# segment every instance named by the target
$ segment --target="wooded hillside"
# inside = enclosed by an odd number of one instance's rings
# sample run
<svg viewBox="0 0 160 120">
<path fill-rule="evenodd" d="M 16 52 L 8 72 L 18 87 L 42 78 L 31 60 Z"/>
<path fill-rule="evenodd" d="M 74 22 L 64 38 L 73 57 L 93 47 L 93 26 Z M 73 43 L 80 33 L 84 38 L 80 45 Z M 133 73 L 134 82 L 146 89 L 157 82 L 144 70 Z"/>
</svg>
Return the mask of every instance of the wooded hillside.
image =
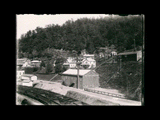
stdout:
<svg viewBox="0 0 160 120">
<path fill-rule="evenodd" d="M 86 18 L 79 19 L 75 21 L 69 20 L 61 26 L 52 24 L 48 25 L 44 28 L 37 27 L 35 30 L 29 30 L 25 35 L 24 33 L 18 41 L 19 51 L 18 56 L 21 57 L 37 57 L 39 58 L 45 55 L 46 51 L 49 49 L 62 49 L 66 51 L 69 50 L 69 51 L 76 50 L 77 52 L 86 49 L 87 52 L 92 54 L 96 49 L 98 47 L 103 47 L 113 45 L 115 45 L 116 49 L 120 52 L 129 49 L 133 49 L 134 47 L 134 38 L 136 47 L 141 46 L 142 46 L 143 40 L 143 27 L 142 29 L 143 23 L 142 16 L 137 16 L 131 15 L 133 16 L 118 16 L 114 17 L 112 16 L 95 19 L 94 18 L 90 19 Z"/>
</svg>

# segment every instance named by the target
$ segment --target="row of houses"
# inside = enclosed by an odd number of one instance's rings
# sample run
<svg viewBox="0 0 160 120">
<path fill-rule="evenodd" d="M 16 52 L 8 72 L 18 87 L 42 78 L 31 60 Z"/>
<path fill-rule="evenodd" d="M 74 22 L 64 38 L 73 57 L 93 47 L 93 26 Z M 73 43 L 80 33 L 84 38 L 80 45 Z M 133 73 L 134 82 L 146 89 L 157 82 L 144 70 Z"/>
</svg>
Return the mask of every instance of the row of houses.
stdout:
<svg viewBox="0 0 160 120">
<path fill-rule="evenodd" d="M 94 54 L 84 54 L 82 58 L 78 58 L 81 59 L 81 66 L 83 66 L 88 65 L 88 68 L 95 68 L 96 66 L 96 62 L 94 58 Z M 70 68 L 76 68 L 76 64 L 77 62 L 75 57 L 68 57 L 68 58 L 64 64 L 62 65 L 64 66 L 68 66 Z"/>
<path fill-rule="evenodd" d="M 41 61 L 37 60 L 32 60 L 31 62 L 31 60 L 27 58 L 23 58 L 21 59 L 17 59 L 17 68 L 18 70 L 22 69 L 26 67 L 33 67 L 31 66 L 36 67 L 40 67 Z"/>
<path fill-rule="evenodd" d="M 93 88 L 100 87 L 99 79 L 99 75 L 95 70 L 89 69 L 80 69 L 79 72 L 79 80 L 77 77 L 77 73 L 78 75 L 77 69 L 69 69 L 67 70 L 61 74 L 61 77 L 64 82 L 64 84 L 67 86 L 71 86 L 72 84 L 72 87 L 80 89 L 89 88 Z M 116 53 L 112 56 L 115 56 L 121 59 L 123 61 L 121 62 L 132 61 L 141 61 L 142 59 L 142 50 L 137 50 L 139 51 L 125 51 L 121 53 Z M 86 59 L 88 59 L 86 58 L 85 58 L 82 63 L 84 64 Z M 89 59 L 91 59 L 91 58 L 87 58 Z"/>
<path fill-rule="evenodd" d="M 116 50 L 114 45 L 113 45 L 109 47 L 99 47 L 98 49 L 98 53 L 99 51 L 98 55 L 100 58 L 104 58 L 103 57 L 107 59 L 108 58 L 112 57 L 113 56 L 117 56 L 116 58 L 121 60 L 122 62 L 131 61 L 137 61 L 141 62 L 142 58 L 142 48 L 143 47 L 139 46 L 139 50 L 132 49 L 128 50 L 123 51 L 125 52 L 118 53 Z"/>
</svg>

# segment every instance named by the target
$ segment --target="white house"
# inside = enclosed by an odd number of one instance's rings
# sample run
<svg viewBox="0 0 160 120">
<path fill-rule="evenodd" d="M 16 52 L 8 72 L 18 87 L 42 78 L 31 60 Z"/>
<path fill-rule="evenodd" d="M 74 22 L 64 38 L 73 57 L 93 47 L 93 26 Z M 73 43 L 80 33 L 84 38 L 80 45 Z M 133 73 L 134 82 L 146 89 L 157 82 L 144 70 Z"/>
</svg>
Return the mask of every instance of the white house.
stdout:
<svg viewBox="0 0 160 120">
<path fill-rule="evenodd" d="M 118 55 L 117 54 L 117 52 L 115 51 L 113 51 L 111 52 L 112 56 Z"/>
<path fill-rule="evenodd" d="M 70 68 L 76 68 L 76 62 L 70 62 L 69 65 Z"/>
<path fill-rule="evenodd" d="M 20 80 L 22 75 L 26 72 L 23 70 L 17 70 L 17 80 Z"/>
<path fill-rule="evenodd" d="M 28 60 L 25 60 L 22 67 L 32 66 L 31 65 L 31 60 L 27 59 Z"/>
<path fill-rule="evenodd" d="M 94 59 L 94 54 L 84 54 L 83 57 L 82 59 L 81 57 L 82 61 L 82 65 L 89 65 L 89 68 L 92 68 L 90 67 L 95 68 L 96 66 L 96 61 Z M 68 57 L 67 61 L 62 65 L 66 66 L 64 65 L 69 65 L 69 68 L 76 68 L 76 58 L 74 57 Z"/>
<path fill-rule="evenodd" d="M 90 58 L 85 58 L 84 60 L 83 58 L 82 65 L 87 65 L 88 63 L 89 67 L 87 68 L 95 68 L 96 66 L 96 61 L 94 59 Z"/>
<path fill-rule="evenodd" d="M 102 52 L 100 52 L 99 55 L 100 58 L 104 57 L 104 53 Z"/>
</svg>

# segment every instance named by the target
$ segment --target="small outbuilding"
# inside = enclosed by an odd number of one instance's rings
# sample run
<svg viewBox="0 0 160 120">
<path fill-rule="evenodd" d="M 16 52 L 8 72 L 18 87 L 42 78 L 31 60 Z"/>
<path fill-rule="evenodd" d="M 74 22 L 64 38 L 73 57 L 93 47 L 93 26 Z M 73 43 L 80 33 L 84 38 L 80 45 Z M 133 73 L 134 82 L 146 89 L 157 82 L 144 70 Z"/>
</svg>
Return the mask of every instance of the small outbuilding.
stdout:
<svg viewBox="0 0 160 120">
<path fill-rule="evenodd" d="M 80 89 L 89 88 L 99 87 L 100 86 L 99 81 L 99 74 L 95 71 L 93 70 L 79 69 L 79 81 L 77 81 L 77 69 L 68 69 L 68 70 L 62 73 L 61 76 L 62 80 L 63 80 L 65 85 L 68 86 L 72 86 L 72 87 Z"/>
</svg>

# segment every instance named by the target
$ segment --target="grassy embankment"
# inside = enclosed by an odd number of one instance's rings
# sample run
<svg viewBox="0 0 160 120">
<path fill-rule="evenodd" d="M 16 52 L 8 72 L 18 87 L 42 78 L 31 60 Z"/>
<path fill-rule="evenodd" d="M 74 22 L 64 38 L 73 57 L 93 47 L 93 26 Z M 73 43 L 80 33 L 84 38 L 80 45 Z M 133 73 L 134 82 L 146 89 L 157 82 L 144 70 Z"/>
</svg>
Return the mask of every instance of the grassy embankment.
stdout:
<svg viewBox="0 0 160 120">
<path fill-rule="evenodd" d="M 141 80 L 142 82 L 142 64 L 137 62 L 128 62 L 126 63 L 122 63 L 122 68 L 120 72 L 119 69 L 119 63 L 106 63 L 101 66 L 97 69 L 96 70 L 97 74 L 98 72 L 100 76 L 99 83 L 100 81 L 100 87 L 103 88 L 110 88 L 119 90 L 121 93 L 125 94 L 128 99 L 136 100 L 140 100 L 141 92 L 140 90 L 137 91 L 137 89 L 140 83 Z M 116 74 L 116 76 L 111 78 L 111 76 L 115 75 L 114 73 L 116 73 L 119 72 L 119 74 Z M 97 62 L 97 64 L 101 64 L 99 63 Z M 137 92 L 135 92 L 136 90 Z"/>
</svg>

